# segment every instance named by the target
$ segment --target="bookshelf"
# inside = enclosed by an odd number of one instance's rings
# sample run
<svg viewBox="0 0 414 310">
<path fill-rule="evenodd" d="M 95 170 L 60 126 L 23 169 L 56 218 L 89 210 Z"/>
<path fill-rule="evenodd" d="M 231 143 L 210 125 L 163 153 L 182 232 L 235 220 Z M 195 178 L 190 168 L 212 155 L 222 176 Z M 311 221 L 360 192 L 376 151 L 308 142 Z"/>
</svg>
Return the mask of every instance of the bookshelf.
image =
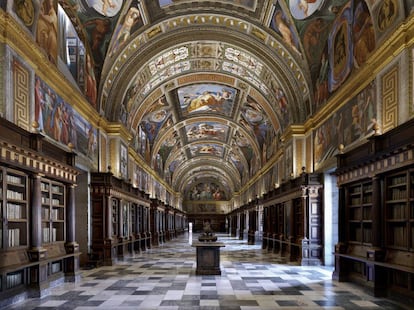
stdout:
<svg viewBox="0 0 414 310">
<path fill-rule="evenodd" d="M 42 244 L 60 242 L 65 241 L 65 185 L 57 182 L 46 179 L 41 179 L 41 203 L 42 239 Z"/>
<path fill-rule="evenodd" d="M 339 189 L 339 241 L 335 248 L 335 269 L 333 273 L 333 278 L 339 281 L 351 281 L 367 287 L 376 296 L 388 296 L 393 294 L 413 296 L 414 291 L 414 139 L 412 133 L 414 129 L 414 119 L 382 135 L 375 135 L 371 137 L 364 143 L 346 153 L 337 155 L 338 165 L 336 172 Z"/>
<path fill-rule="evenodd" d="M 410 185 L 407 181 L 410 177 L 409 172 L 399 172 L 401 173 L 392 174 L 385 177 L 385 206 L 386 238 L 386 245 L 391 248 L 400 249 L 408 249 L 410 246 L 409 242 L 411 236 L 407 235 L 411 228 L 411 225 L 409 215 L 409 193 Z"/>
<path fill-rule="evenodd" d="M 0 309 L 27 295 L 28 290 L 31 296 L 41 296 L 48 293 L 50 287 L 59 282 L 73 282 L 79 279 L 79 253 L 74 230 L 75 224 L 75 196 L 74 187 L 79 171 L 74 168 L 74 153 L 65 151 L 38 134 L 28 132 L 0 117 Z"/>
<path fill-rule="evenodd" d="M 302 173 L 299 177 L 290 180 L 283 183 L 277 188 L 264 195 L 262 203 L 264 211 L 263 240 L 262 248 L 277 254 L 291 261 L 300 263 L 302 265 L 321 265 L 323 259 L 321 234 L 322 226 L 322 195 L 320 190 L 322 186 L 320 174 Z"/>
<path fill-rule="evenodd" d="M 146 211 L 150 206 L 149 196 L 125 181 L 115 177 L 111 172 L 104 173 L 100 172 L 91 173 L 91 192 L 92 210 L 91 214 L 92 232 L 92 239 L 91 250 L 88 263 L 95 265 L 114 265 L 121 258 L 130 253 L 147 249 L 146 242 L 146 238 L 151 235 L 149 231 L 145 230 L 150 228 L 144 225 L 150 215 Z"/>
<path fill-rule="evenodd" d="M 302 198 L 295 198 L 293 201 L 294 222 L 294 226 L 295 224 L 293 235 L 297 238 L 297 242 L 298 241 L 304 237 L 304 207 L 302 202 Z"/>
<path fill-rule="evenodd" d="M 124 201 L 122 205 L 122 211 L 121 209 L 122 215 L 122 236 L 124 239 L 128 239 L 129 238 L 132 231 L 131 226 L 131 218 L 130 218 L 132 210 L 130 207 L 130 203 Z"/>
<path fill-rule="evenodd" d="M 111 219 L 112 231 L 112 235 L 115 239 L 118 235 L 119 237 L 119 228 L 118 224 L 119 214 L 119 200 L 115 198 L 112 198 L 111 203 Z"/>
<path fill-rule="evenodd" d="M 409 176 L 410 183 L 409 184 L 409 191 L 410 193 L 408 201 L 409 206 L 409 210 L 408 210 L 410 215 L 409 218 L 409 225 L 410 237 L 409 246 L 411 251 L 414 251 L 414 171 L 410 171 Z"/>
<path fill-rule="evenodd" d="M 347 229 L 349 234 L 348 238 L 349 242 L 357 244 L 365 244 L 370 245 L 372 240 L 372 219 L 371 215 L 372 207 L 372 184 L 369 180 L 364 182 L 356 183 L 349 186 L 348 191 L 347 203 L 348 225 Z"/>
<path fill-rule="evenodd" d="M 135 233 L 135 236 L 139 235 L 140 231 L 139 232 L 138 218 L 137 213 L 138 207 L 136 203 L 132 203 L 131 206 L 130 216 L 131 224 L 131 232 Z"/>
<path fill-rule="evenodd" d="M 0 205 L 2 210 L 2 222 L 1 231 L 2 233 L 1 248 L 6 250 L 9 249 L 15 249 L 21 247 L 26 247 L 28 244 L 28 177 L 26 173 L 4 167 L 0 167 L 1 181 Z"/>
</svg>

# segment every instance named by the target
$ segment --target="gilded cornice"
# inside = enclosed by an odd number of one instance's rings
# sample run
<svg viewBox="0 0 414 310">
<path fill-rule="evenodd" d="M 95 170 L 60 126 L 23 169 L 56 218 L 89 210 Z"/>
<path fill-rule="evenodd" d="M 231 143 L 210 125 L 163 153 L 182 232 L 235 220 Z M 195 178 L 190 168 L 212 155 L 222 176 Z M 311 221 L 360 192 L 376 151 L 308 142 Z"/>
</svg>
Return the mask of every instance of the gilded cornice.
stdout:
<svg viewBox="0 0 414 310">
<path fill-rule="evenodd" d="M 119 123 L 107 123 L 106 127 L 104 128 L 108 136 L 117 136 L 124 140 L 125 141 L 131 141 L 132 139 L 132 135 L 126 128 L 123 124 Z"/>
<path fill-rule="evenodd" d="M 97 127 L 101 121 L 101 117 L 80 91 L 62 74 L 54 64 L 49 61 L 45 54 L 38 46 L 35 42 L 33 37 L 20 25 L 17 22 L 13 17 L 1 10 L 0 11 L 0 40 L 11 48 L 27 63 L 31 66 L 39 77 L 55 90 L 58 95 L 66 102 L 70 104 L 79 114 L 90 122 L 93 126 Z"/>
<path fill-rule="evenodd" d="M 178 193 L 174 191 L 168 183 L 167 183 L 157 174 L 154 171 L 142 158 L 142 157 L 137 154 L 136 151 L 131 148 L 129 148 L 129 156 L 133 159 L 136 164 L 155 180 L 161 184 L 166 190 L 166 191 L 175 196 L 179 195 L 178 194 Z"/>
<path fill-rule="evenodd" d="M 179 169 L 174 172 L 173 181 L 177 188 L 181 187 L 183 182 L 187 180 L 190 174 L 197 170 L 197 167 L 209 165 L 208 166 L 213 168 L 211 168 L 210 172 L 216 174 L 220 178 L 224 176 L 228 175 L 233 178 L 231 183 L 234 185 L 228 185 L 235 189 L 240 187 L 240 177 L 238 177 L 239 173 L 233 165 L 227 162 L 221 162 L 218 158 L 214 157 L 209 157 L 205 158 L 199 158 L 191 159 L 185 162 Z M 224 172 L 221 174 L 219 173 Z"/>
<path fill-rule="evenodd" d="M 292 124 L 286 129 L 281 137 L 282 142 L 283 141 L 287 141 L 291 139 L 295 136 L 305 136 L 306 132 L 306 127 L 303 125 L 294 125 Z"/>
<path fill-rule="evenodd" d="M 39 66 L 50 65 L 49 60 L 45 64 L 41 61 L 36 61 L 39 59 L 45 58 L 44 54 L 38 47 L 34 41 L 32 36 L 9 15 L 2 10 L 0 10 L 0 41 L 8 45 L 24 58 L 27 63 L 37 70 Z"/>
</svg>

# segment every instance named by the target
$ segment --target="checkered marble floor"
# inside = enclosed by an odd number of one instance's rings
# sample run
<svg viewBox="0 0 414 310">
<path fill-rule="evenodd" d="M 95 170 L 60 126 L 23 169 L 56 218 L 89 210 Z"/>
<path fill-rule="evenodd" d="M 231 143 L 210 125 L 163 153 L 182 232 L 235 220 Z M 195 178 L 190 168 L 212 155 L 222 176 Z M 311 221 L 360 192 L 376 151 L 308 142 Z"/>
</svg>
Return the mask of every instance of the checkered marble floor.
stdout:
<svg viewBox="0 0 414 310">
<path fill-rule="evenodd" d="M 51 294 L 41 299 L 31 299 L 6 309 L 75 309 L 79 310 L 94 309 L 121 309 L 208 310 L 223 309 L 227 310 L 294 309 L 410 309 L 394 300 L 373 297 L 364 293 L 362 289 L 349 283 L 339 283 L 331 280 L 332 268 L 322 267 L 306 267 L 289 264 L 283 261 L 275 255 L 261 249 L 260 245 L 247 245 L 245 241 L 223 235 L 218 235 L 220 242 L 224 242 L 226 246 L 221 249 L 220 259 L 222 276 L 195 276 L 196 264 L 195 260 L 196 250 L 188 241 L 188 235 L 184 235 L 170 242 L 133 257 L 129 257 L 115 266 L 108 266 L 82 271 L 81 281 L 77 283 L 65 283 L 51 290 Z"/>
</svg>

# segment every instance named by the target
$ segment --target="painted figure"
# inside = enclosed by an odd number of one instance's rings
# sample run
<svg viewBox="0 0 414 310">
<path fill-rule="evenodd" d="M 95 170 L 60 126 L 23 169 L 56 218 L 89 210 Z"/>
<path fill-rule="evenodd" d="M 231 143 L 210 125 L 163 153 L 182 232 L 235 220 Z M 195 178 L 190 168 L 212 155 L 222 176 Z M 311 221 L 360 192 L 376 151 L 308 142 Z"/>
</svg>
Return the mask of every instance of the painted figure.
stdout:
<svg viewBox="0 0 414 310">
<path fill-rule="evenodd" d="M 356 9 L 353 24 L 354 58 L 356 61 L 356 65 L 362 65 L 367 59 L 369 54 L 374 50 L 375 46 L 375 34 L 372 22 L 371 16 L 366 6 L 364 7 L 361 2 Z"/>
<path fill-rule="evenodd" d="M 97 101 L 97 90 L 94 69 L 91 57 L 88 53 L 86 56 L 86 64 L 85 69 L 86 67 L 86 73 L 85 94 L 88 99 L 93 106 L 96 107 Z"/>
<path fill-rule="evenodd" d="M 305 17 L 309 16 L 309 5 L 310 3 L 314 3 L 317 1 L 315 0 L 299 0 L 298 7 L 301 11 L 302 10 L 305 16 Z"/>
<path fill-rule="evenodd" d="M 119 25 L 115 31 L 114 36 L 114 41 L 111 53 L 111 57 L 114 53 L 116 53 L 119 47 L 123 45 L 123 43 L 127 41 L 130 36 L 132 27 L 139 21 L 140 17 L 140 13 L 138 9 L 134 7 L 131 7 L 128 11 L 124 18 L 123 22 Z"/>
<path fill-rule="evenodd" d="M 391 24 L 394 20 L 396 15 L 397 10 L 396 3 L 395 4 L 393 0 L 384 0 L 378 14 L 378 27 L 381 31 L 385 31 Z"/>
<path fill-rule="evenodd" d="M 57 32 L 58 31 L 57 26 L 57 14 L 55 8 L 55 4 L 53 0 L 44 0 L 40 8 L 40 12 L 38 22 L 36 36 L 36 40 L 39 45 L 48 53 L 49 60 L 56 64 L 57 62 L 58 47 Z"/>
<path fill-rule="evenodd" d="M 279 10 L 275 12 L 274 18 L 274 22 L 275 26 L 278 30 L 282 36 L 284 42 L 297 52 L 299 52 L 296 47 L 294 42 L 294 38 L 291 30 L 284 18 L 283 15 L 282 11 Z"/>
</svg>

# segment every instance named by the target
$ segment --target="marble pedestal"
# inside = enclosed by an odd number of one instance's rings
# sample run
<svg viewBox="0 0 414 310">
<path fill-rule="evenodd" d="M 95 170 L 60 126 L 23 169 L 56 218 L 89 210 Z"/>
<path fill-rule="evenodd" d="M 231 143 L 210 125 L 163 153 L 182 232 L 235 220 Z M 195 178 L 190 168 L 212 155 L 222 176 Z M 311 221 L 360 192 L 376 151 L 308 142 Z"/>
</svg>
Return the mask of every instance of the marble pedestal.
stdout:
<svg viewBox="0 0 414 310">
<path fill-rule="evenodd" d="M 197 275 L 221 275 L 220 262 L 220 248 L 225 246 L 224 243 L 218 242 L 195 242 L 191 245 L 196 248 L 197 265 L 196 272 Z"/>
</svg>

